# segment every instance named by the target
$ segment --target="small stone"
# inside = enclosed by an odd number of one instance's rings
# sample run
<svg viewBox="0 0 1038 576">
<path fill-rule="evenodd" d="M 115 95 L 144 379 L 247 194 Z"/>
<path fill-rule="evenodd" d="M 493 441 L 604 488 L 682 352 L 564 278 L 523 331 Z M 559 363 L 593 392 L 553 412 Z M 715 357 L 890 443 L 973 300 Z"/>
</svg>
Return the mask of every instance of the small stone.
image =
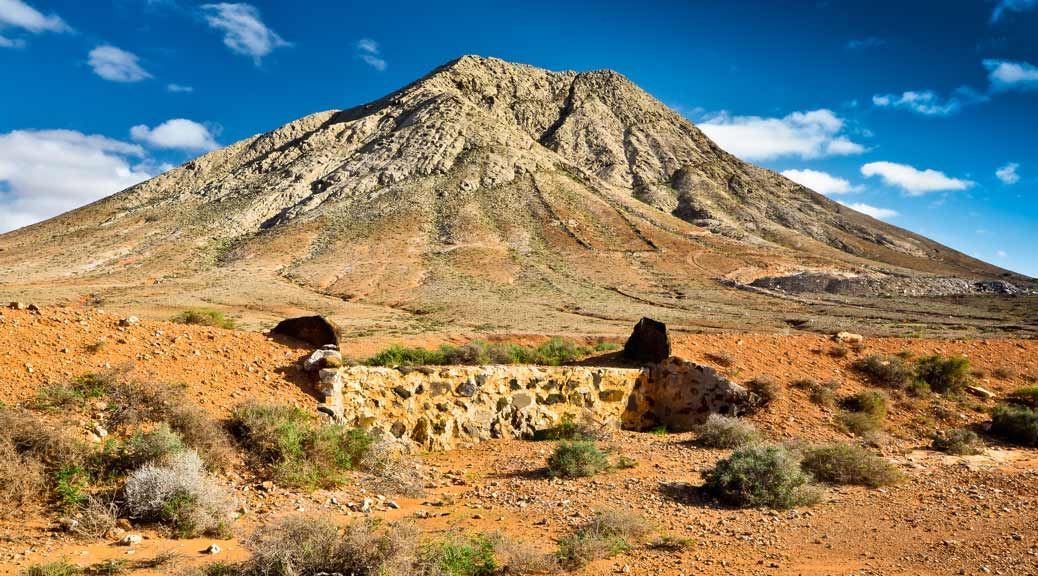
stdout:
<svg viewBox="0 0 1038 576">
<path fill-rule="evenodd" d="M 219 553 L 223 550 L 216 544 L 212 542 L 203 552 L 207 554 L 214 555 Z"/>
<path fill-rule="evenodd" d="M 140 322 L 139 318 L 135 316 L 129 316 L 124 318 L 119 321 L 119 325 L 124 327 L 133 326 L 139 324 Z"/>
<path fill-rule="evenodd" d="M 143 541 L 142 535 L 138 534 L 126 534 L 123 538 L 119 540 L 119 544 L 126 546 L 130 546 L 134 545 L 139 544 Z"/>
</svg>

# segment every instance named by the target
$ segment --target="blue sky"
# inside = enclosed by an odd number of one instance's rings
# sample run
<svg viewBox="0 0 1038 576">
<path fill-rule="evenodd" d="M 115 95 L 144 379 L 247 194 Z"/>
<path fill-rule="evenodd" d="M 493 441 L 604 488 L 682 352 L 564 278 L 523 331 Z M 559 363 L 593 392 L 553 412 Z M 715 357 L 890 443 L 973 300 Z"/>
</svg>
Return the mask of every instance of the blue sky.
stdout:
<svg viewBox="0 0 1038 576">
<path fill-rule="evenodd" d="M 474 53 L 556 69 L 616 69 L 689 118 L 734 154 L 784 173 L 836 199 L 988 261 L 1033 276 L 1038 275 L 1038 17 L 1038 0 L 743 2 L 530 2 L 500 7 L 484 2 L 253 2 L 234 4 L 165 0 L 0 0 L 0 206 L 0 231 L 22 226 L 107 195 L 202 153 L 319 110 L 344 108 L 377 98 L 461 54 Z"/>
</svg>

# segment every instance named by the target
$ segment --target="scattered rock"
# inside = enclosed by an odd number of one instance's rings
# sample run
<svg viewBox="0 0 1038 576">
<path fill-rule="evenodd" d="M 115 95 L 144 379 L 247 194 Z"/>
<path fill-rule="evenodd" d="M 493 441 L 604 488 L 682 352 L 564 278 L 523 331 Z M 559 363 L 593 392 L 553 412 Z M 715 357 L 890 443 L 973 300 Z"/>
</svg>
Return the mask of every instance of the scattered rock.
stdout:
<svg viewBox="0 0 1038 576">
<path fill-rule="evenodd" d="M 214 555 L 219 553 L 223 550 L 216 543 L 211 543 L 204 551 L 205 555 L 206 554 Z"/>
<path fill-rule="evenodd" d="M 120 545 L 129 546 L 140 544 L 143 540 L 143 536 L 139 534 L 128 534 L 118 541 Z"/>
<path fill-rule="evenodd" d="M 270 335 L 280 335 L 302 341 L 320 347 L 331 344 L 337 346 L 339 342 L 339 330 L 337 326 L 323 316 L 315 315 L 287 319 L 280 322 L 270 331 Z"/>
<path fill-rule="evenodd" d="M 139 317 L 131 315 L 120 320 L 119 325 L 124 327 L 133 326 L 140 323 Z"/>
<path fill-rule="evenodd" d="M 996 397 L 995 393 L 982 387 L 973 385 L 970 385 L 965 387 L 966 392 L 970 393 L 972 395 L 985 399 L 992 399 Z"/>
<path fill-rule="evenodd" d="M 623 349 L 623 354 L 626 358 L 645 363 L 658 363 L 671 356 L 671 347 L 665 324 L 644 316 L 636 325 L 631 335 L 626 342 Z"/>
<path fill-rule="evenodd" d="M 834 335 L 833 339 L 839 342 L 846 343 L 862 343 L 864 339 L 863 335 L 842 331 Z"/>
</svg>

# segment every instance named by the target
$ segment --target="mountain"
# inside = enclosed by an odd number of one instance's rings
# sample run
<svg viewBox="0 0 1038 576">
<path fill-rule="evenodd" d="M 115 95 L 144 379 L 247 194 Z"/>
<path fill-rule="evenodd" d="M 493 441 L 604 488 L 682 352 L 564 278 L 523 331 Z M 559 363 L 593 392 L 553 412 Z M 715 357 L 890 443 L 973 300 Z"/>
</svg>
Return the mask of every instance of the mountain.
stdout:
<svg viewBox="0 0 1038 576">
<path fill-rule="evenodd" d="M 789 325 L 858 326 L 888 333 L 901 317 L 937 331 L 953 325 L 983 331 L 1014 317 L 997 304 L 991 322 L 977 320 L 972 293 L 1028 291 L 1032 281 L 969 257 L 923 237 L 865 216 L 776 174 L 728 155 L 684 118 L 614 71 L 554 72 L 490 58 L 466 56 L 379 100 L 347 110 L 320 112 L 205 155 L 127 190 L 44 222 L 0 236 L 0 292 L 43 301 L 87 301 L 161 316 L 181 307 L 223 307 L 255 326 L 301 309 L 328 313 L 350 329 L 408 332 L 466 330 L 519 332 L 616 331 L 645 313 L 689 329 L 773 329 Z M 915 295 L 907 301 L 878 297 L 891 294 Z"/>
</svg>

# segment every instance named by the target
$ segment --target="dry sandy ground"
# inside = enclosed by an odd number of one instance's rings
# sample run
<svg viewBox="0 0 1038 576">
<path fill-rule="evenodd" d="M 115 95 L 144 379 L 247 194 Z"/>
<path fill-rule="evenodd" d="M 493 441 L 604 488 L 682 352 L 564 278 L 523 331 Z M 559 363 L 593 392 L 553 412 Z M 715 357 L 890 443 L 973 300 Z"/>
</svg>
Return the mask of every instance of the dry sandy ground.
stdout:
<svg viewBox="0 0 1038 576">
<path fill-rule="evenodd" d="M 993 405 L 970 397 L 961 402 L 899 398 L 892 403 L 883 451 L 906 475 L 905 481 L 885 489 L 828 488 L 822 504 L 786 512 L 723 509 L 696 493 L 702 473 L 727 452 L 691 446 L 692 434 L 656 435 L 615 431 L 608 442 L 638 465 L 585 480 L 551 480 L 542 473 L 551 444 L 499 439 L 466 449 L 425 455 L 431 487 L 420 498 L 385 497 L 400 505 L 399 510 L 376 504 L 373 514 L 390 519 L 411 518 L 430 531 L 453 527 L 501 531 L 547 549 L 574 524 L 605 506 L 639 511 L 654 521 L 660 532 L 691 541 L 679 552 L 644 548 L 587 566 L 585 574 L 1038 574 L 1038 452 L 993 443 L 985 456 L 949 457 L 925 449 L 932 431 L 984 422 L 983 408 Z M 125 366 L 139 377 L 187 384 L 190 396 L 218 417 L 246 398 L 314 407 L 309 384 L 293 366 L 307 351 L 270 340 L 265 335 L 155 322 L 120 328 L 119 317 L 84 308 L 44 308 L 39 314 L 3 309 L 0 324 L 0 401 L 12 406 L 29 400 L 41 386 L 107 367 Z M 783 396 L 753 421 L 773 439 L 849 440 L 834 424 L 835 411 L 816 406 L 788 383 L 803 377 L 841 380 L 840 395 L 865 388 L 865 383 L 848 367 L 860 354 L 901 352 L 967 354 L 978 373 L 979 383 L 1000 394 L 1038 378 L 1038 342 L 1023 340 L 977 340 L 867 339 L 865 350 L 837 358 L 828 354 L 835 345 L 825 337 L 727 334 L 677 336 L 674 353 L 710 364 L 710 353 L 727 352 L 734 362 L 727 370 L 737 381 L 768 373 L 783 383 Z M 144 573 L 172 573 L 203 561 L 244 559 L 241 540 L 258 524 L 286 514 L 328 514 L 343 521 L 362 515 L 348 506 L 375 495 L 358 473 L 357 482 L 338 490 L 299 494 L 282 489 L 262 490 L 253 471 L 239 465 L 226 478 L 249 510 L 238 522 L 235 539 L 218 542 L 223 551 L 216 557 L 203 554 L 211 539 L 171 540 L 144 526 L 145 542 L 132 548 L 75 539 L 58 529 L 55 515 L 39 509 L 28 516 L 0 522 L 0 573 L 14 573 L 29 565 L 62 558 L 86 565 L 110 558 L 141 562 L 167 551 L 178 552 L 174 561 Z M 385 337 L 345 342 L 346 355 L 364 356 L 387 344 Z M 413 338 L 412 343 L 431 344 L 470 337 L 456 334 Z M 990 375 L 999 367 L 1012 373 L 1003 380 Z M 85 434 L 90 422 L 69 422 Z"/>
</svg>

